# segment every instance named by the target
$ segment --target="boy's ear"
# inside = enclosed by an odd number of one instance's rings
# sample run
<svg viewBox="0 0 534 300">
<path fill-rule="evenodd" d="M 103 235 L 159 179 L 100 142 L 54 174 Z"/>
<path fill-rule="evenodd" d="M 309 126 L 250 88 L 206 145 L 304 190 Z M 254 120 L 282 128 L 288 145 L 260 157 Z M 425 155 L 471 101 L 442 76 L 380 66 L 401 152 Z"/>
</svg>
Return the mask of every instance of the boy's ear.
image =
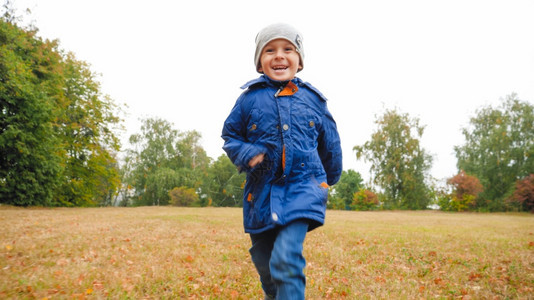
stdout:
<svg viewBox="0 0 534 300">
<path fill-rule="evenodd" d="M 263 69 L 261 65 L 259 66 L 257 71 L 260 73 L 263 73 Z"/>
</svg>

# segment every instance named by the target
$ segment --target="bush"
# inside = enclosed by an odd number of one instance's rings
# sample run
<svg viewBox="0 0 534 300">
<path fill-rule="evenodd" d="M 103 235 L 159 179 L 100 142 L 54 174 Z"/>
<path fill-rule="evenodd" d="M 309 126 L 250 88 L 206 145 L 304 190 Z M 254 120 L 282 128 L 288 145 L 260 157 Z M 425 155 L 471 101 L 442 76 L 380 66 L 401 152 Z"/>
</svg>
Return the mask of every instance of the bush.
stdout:
<svg viewBox="0 0 534 300">
<path fill-rule="evenodd" d="M 477 205 L 477 196 L 483 191 L 483 187 L 478 178 L 467 174 L 462 170 L 455 176 L 447 180 L 447 184 L 452 188 L 452 193 L 448 194 L 444 192 L 438 195 L 438 204 L 441 210 L 448 211 L 470 211 L 475 209 Z"/>
<path fill-rule="evenodd" d="M 199 199 L 199 196 L 198 196 L 193 188 L 189 188 L 184 186 L 180 187 L 176 187 L 169 191 L 169 195 L 170 199 L 169 203 L 174 206 L 191 206 L 195 203 L 198 203 Z"/>
<path fill-rule="evenodd" d="M 377 195 L 371 191 L 370 191 L 366 189 L 362 189 L 359 191 L 353 194 L 353 200 L 350 206 L 352 210 L 374 210 L 378 209 L 378 205 L 379 203 Z"/>
<path fill-rule="evenodd" d="M 518 205 L 520 210 L 527 211 L 534 213 L 534 174 L 531 174 L 521 180 L 517 180 L 515 188 L 513 195 L 508 199 L 508 203 L 513 205 L 514 204 Z"/>
</svg>

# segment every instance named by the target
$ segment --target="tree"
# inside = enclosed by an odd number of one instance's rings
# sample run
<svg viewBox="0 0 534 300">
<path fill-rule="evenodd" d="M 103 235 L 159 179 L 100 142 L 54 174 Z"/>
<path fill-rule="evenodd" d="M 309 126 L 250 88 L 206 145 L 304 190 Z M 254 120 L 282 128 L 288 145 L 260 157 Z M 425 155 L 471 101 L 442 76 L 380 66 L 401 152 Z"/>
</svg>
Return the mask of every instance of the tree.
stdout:
<svg viewBox="0 0 534 300">
<path fill-rule="evenodd" d="M 176 156 L 174 145 L 178 137 L 178 131 L 172 128 L 172 124 L 164 120 L 157 118 L 150 118 L 142 120 L 141 133 L 137 133 L 130 136 L 129 141 L 134 149 L 127 149 L 125 161 L 128 161 L 130 170 L 125 176 L 127 182 L 127 186 L 132 186 L 134 193 L 134 204 L 139 205 L 153 205 L 158 204 L 157 195 L 150 191 L 149 183 L 153 183 L 158 176 L 153 175 L 161 168 L 165 168 L 172 169 L 171 165 L 172 157 Z M 168 186 L 164 192 L 165 196 L 174 186 Z M 149 178 L 153 179 L 149 182 Z"/>
<path fill-rule="evenodd" d="M 175 162 L 177 163 L 176 167 L 181 168 L 185 168 L 195 170 L 205 170 L 209 166 L 210 160 L 200 143 L 201 138 L 201 134 L 196 131 L 189 131 L 179 135 L 180 137 L 176 144 L 177 156 Z"/>
<path fill-rule="evenodd" d="M 192 188 L 196 191 L 201 187 L 207 174 L 207 169 L 209 165 L 209 158 L 199 143 L 201 137 L 198 132 L 192 131 L 184 133 L 172 128 L 172 123 L 159 118 L 149 118 L 142 120 L 141 133 L 130 135 L 130 143 L 134 148 L 127 150 L 123 171 L 127 184 L 122 188 L 132 187 L 134 205 L 167 205 L 170 199 L 168 192 L 176 187 Z"/>
<path fill-rule="evenodd" d="M 372 176 L 373 183 L 382 188 L 385 199 L 384 208 L 417 209 L 425 209 L 429 203 L 429 190 L 425 183 L 427 173 L 431 166 L 432 159 L 420 145 L 419 140 L 423 135 L 424 127 L 419 125 L 419 119 L 412 119 L 406 114 L 401 114 L 395 110 L 386 110 L 383 116 L 376 121 L 378 128 L 372 135 L 370 140 L 363 145 L 354 147 L 358 159 L 362 158 L 371 163 L 370 169 Z"/>
<path fill-rule="evenodd" d="M 115 154 L 120 148 L 113 131 L 120 120 L 115 115 L 117 108 L 109 97 L 102 95 L 95 75 L 86 63 L 76 60 L 73 54 L 59 50 L 57 41 L 43 40 L 36 35 L 37 28 L 23 29 L 15 24 L 14 12 L 9 1 L 4 4 L 5 13 L 0 20 L 0 198 L 2 202 L 17 205 L 86 205 L 109 204 L 119 184 Z"/>
<path fill-rule="evenodd" d="M 209 168 L 209 175 L 206 183 L 205 190 L 207 191 L 207 195 L 211 201 L 207 200 L 214 206 L 242 206 L 243 193 L 246 175 L 243 173 L 239 173 L 236 168 L 226 154 L 222 154 Z"/>
<path fill-rule="evenodd" d="M 332 187 L 332 190 L 329 196 L 329 204 L 330 208 L 347 210 L 351 210 L 351 205 L 353 201 L 353 195 L 361 189 L 363 184 L 363 179 L 359 173 L 351 169 L 347 171 L 343 171 L 341 175 L 340 179 L 338 183 Z"/>
<path fill-rule="evenodd" d="M 101 94 L 100 87 L 95 74 L 91 72 L 87 63 L 77 61 L 70 52 L 64 58 L 65 65 L 63 91 L 57 119 L 57 133 L 62 141 L 63 156 L 65 165 L 63 180 L 56 193 L 61 204 L 66 205 L 82 206 L 99 204 L 109 206 L 120 185 L 117 162 L 115 156 L 120 148 L 119 140 L 114 133 L 114 129 L 121 121 L 116 115 L 117 107 L 109 97 Z"/>
<path fill-rule="evenodd" d="M 505 206 L 504 200 L 513 193 L 514 187 L 516 181 L 529 175 L 534 169 L 534 106 L 518 99 L 516 94 L 511 94 L 505 99 L 498 108 L 487 106 L 477 110 L 476 115 L 470 119 L 470 126 L 462 129 L 465 140 L 465 145 L 455 147 L 458 168 L 479 178 L 484 188 L 480 196 L 481 200 L 477 202 L 477 208 L 482 210 L 497 211 L 504 210 Z"/>
<path fill-rule="evenodd" d="M 165 205 L 169 204 L 170 197 L 169 191 L 177 187 L 181 186 L 180 182 L 180 178 L 175 170 L 169 169 L 171 168 L 161 167 L 156 170 L 148 175 L 144 193 L 148 196 L 143 198 L 152 200 L 152 204 L 146 202 L 142 204 L 155 205 Z"/>
<path fill-rule="evenodd" d="M 0 202 L 15 205 L 54 205 L 54 193 L 58 185 L 62 171 L 60 141 L 54 131 L 55 109 L 55 99 L 61 79 L 59 70 L 61 57 L 55 50 L 57 46 L 55 42 L 43 41 L 35 37 L 35 31 L 26 31 L 1 18 L 0 24 Z"/>
</svg>

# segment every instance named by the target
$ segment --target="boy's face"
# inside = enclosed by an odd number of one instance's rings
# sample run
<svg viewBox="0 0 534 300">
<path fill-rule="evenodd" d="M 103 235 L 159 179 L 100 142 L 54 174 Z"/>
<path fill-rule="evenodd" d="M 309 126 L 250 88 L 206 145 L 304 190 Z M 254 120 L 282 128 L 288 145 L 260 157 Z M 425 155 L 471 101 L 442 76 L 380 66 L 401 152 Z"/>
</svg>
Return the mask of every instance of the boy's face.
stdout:
<svg viewBox="0 0 534 300">
<path fill-rule="evenodd" d="M 302 69 L 300 62 L 300 57 L 294 45 L 290 42 L 284 39 L 277 39 L 268 43 L 262 50 L 260 58 L 260 65 L 259 71 L 262 72 L 273 80 L 282 81 L 287 81 L 293 79 L 298 70 Z"/>
</svg>

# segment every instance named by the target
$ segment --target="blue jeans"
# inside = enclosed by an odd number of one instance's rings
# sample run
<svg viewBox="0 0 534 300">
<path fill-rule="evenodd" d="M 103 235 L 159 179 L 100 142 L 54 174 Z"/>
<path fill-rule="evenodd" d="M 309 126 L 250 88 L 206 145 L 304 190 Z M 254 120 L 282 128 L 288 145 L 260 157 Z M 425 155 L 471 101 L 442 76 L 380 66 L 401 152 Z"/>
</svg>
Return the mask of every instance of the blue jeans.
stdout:
<svg viewBox="0 0 534 300">
<path fill-rule="evenodd" d="M 305 276 L 303 272 L 306 262 L 302 254 L 304 241 L 308 228 L 308 222 L 305 220 L 297 220 L 285 226 L 257 234 L 250 234 L 252 245 L 249 251 L 253 262 L 260 276 L 260 280 L 267 299 L 271 298 L 282 299 L 305 299 Z"/>
</svg>

